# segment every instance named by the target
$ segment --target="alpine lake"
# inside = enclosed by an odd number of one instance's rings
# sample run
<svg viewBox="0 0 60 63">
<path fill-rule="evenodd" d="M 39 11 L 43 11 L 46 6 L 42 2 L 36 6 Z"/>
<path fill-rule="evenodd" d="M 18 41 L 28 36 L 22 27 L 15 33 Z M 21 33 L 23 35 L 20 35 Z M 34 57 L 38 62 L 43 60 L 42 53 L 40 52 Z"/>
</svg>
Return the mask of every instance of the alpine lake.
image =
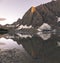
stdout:
<svg viewBox="0 0 60 63">
<path fill-rule="evenodd" d="M 49 30 L 40 31 L 40 32 L 34 34 L 26 32 L 25 30 L 23 34 L 22 30 L 20 33 L 19 31 L 14 33 L 9 33 L 8 30 L 2 30 L 1 28 L 2 32 L 0 32 L 0 51 L 1 49 L 0 53 L 3 52 L 1 53 L 5 52 L 7 54 L 7 51 L 11 51 L 9 53 L 12 51 L 14 51 L 18 50 L 17 53 L 18 51 L 20 55 L 17 55 L 22 57 L 19 58 L 19 56 L 18 58 L 17 57 L 16 59 L 17 61 L 16 61 L 12 59 L 11 60 L 9 59 L 10 60 L 5 59 L 7 60 L 5 61 L 11 61 L 12 60 L 12 62 L 14 63 L 18 62 L 16 63 L 30 63 L 28 62 L 33 63 L 60 63 L 60 37 L 59 32 L 52 32 Z M 14 54 L 16 52 L 12 52 L 11 54 L 11 58 L 12 57 L 12 53 Z M 4 60 L 0 61 L 3 63 Z M 6 57 L 7 55 L 4 57 L 2 58 L 6 58 Z M 4 56 L 4 55 L 5 54 L 1 55 Z M 19 60 L 17 60 L 17 59 L 20 58 L 19 59 Z M 24 60 L 20 60 L 21 59 L 22 59 Z M 27 59 L 28 57 L 28 61 Z"/>
</svg>

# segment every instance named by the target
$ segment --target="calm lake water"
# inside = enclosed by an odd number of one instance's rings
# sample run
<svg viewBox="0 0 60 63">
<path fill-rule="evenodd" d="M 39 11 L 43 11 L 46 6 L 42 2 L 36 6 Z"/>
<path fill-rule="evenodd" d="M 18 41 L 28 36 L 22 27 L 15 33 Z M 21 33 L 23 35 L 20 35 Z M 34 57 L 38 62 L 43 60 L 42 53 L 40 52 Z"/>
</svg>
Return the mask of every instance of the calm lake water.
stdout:
<svg viewBox="0 0 60 63">
<path fill-rule="evenodd" d="M 16 33 L 18 34 L 8 35 L 10 34 L 1 35 L 0 38 L 1 36 L 0 41 L 0 49 L 3 50 L 17 48 L 17 49 L 22 48 L 23 48 L 30 54 L 32 58 L 36 59 L 40 58 L 43 63 L 47 61 L 47 63 L 52 62 L 50 63 L 54 63 L 58 62 L 59 63 L 60 61 L 60 36 L 57 34 L 45 33 L 47 34 L 37 33 L 37 35 L 32 36 L 34 35 L 30 36 L 32 35 L 25 35 L 27 34 L 24 35 L 20 34 Z"/>
</svg>

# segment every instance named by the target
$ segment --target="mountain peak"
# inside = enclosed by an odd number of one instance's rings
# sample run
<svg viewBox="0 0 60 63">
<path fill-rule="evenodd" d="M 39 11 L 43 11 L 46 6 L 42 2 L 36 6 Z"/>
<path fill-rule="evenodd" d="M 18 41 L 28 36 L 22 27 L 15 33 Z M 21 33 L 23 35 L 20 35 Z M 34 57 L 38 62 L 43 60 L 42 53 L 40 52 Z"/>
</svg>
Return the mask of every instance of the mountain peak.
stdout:
<svg viewBox="0 0 60 63">
<path fill-rule="evenodd" d="M 31 12 L 33 13 L 37 10 L 36 9 L 33 5 L 31 8 Z"/>
</svg>

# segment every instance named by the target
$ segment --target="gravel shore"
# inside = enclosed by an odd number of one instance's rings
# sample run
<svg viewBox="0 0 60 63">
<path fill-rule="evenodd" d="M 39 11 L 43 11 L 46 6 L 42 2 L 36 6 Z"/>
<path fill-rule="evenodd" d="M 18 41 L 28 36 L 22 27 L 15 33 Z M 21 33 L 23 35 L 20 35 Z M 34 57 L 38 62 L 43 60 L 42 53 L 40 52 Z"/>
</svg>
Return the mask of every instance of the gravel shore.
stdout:
<svg viewBox="0 0 60 63">
<path fill-rule="evenodd" d="M 0 63 L 33 63 L 32 59 L 24 49 L 20 50 L 22 49 L 11 49 L 13 50 L 0 51 Z"/>
</svg>

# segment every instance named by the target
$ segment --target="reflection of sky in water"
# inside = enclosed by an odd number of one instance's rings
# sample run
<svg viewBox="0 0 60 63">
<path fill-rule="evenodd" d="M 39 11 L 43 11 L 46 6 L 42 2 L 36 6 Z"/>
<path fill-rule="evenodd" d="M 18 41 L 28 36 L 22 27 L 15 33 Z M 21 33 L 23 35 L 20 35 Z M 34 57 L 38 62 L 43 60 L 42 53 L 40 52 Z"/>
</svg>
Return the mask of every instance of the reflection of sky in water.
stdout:
<svg viewBox="0 0 60 63">
<path fill-rule="evenodd" d="M 0 38 L 0 43 L 2 44 L 1 46 L 0 44 L 0 49 L 8 49 L 19 48 L 20 46 L 16 43 L 18 42 L 14 41 L 11 39 Z M 6 43 L 4 44 L 1 43 Z"/>
</svg>

